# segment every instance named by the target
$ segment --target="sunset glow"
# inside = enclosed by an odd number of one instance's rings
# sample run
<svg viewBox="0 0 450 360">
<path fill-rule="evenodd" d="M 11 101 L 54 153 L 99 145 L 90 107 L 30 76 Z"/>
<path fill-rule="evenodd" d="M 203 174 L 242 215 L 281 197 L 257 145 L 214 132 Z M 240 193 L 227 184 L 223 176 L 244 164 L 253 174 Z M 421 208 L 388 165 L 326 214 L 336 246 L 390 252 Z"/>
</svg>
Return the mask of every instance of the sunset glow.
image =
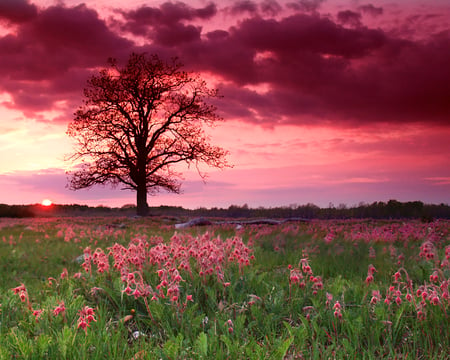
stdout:
<svg viewBox="0 0 450 360">
<path fill-rule="evenodd" d="M 72 152 L 73 145 L 66 134 L 67 125 L 82 102 L 87 79 L 105 65 L 111 56 L 123 63 L 132 52 L 157 53 L 161 58 L 179 57 L 186 70 L 198 73 L 224 97 L 213 102 L 224 121 L 209 131 L 212 143 L 228 150 L 232 168 L 221 171 L 204 168 L 209 174 L 205 185 L 195 168 L 177 168 L 183 175 L 182 195 L 162 193 L 148 199 L 150 206 L 173 205 L 191 208 L 242 205 L 271 207 L 311 203 L 322 206 L 391 200 L 450 204 L 450 71 L 450 2 L 442 0 L 346 1 L 330 0 L 170 1 L 18 0 L 0 2 L 0 192 L 0 203 L 23 204 L 43 203 L 42 198 L 51 198 L 54 203 L 120 206 L 135 202 L 135 194 L 120 188 L 96 187 L 75 192 L 67 189 L 67 172 L 79 165 L 65 161 Z"/>
</svg>

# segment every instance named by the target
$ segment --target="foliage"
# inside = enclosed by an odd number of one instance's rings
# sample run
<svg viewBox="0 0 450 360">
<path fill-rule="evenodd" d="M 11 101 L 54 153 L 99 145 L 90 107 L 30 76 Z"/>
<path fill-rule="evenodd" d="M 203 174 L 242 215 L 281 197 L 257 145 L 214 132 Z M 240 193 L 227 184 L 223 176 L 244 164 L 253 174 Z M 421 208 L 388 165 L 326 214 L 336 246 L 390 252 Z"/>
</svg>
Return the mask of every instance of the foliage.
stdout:
<svg viewBox="0 0 450 360">
<path fill-rule="evenodd" d="M 176 231 L 166 219 L 80 218 L 0 219 L 0 264 L 3 275 L 0 285 L 0 358 L 86 358 L 238 359 L 353 358 L 383 359 L 412 357 L 445 359 L 450 349 L 448 333 L 450 266 L 450 224 L 447 220 L 429 223 L 384 221 L 323 221 L 301 222 L 270 226 L 248 225 L 236 230 L 233 225 L 220 225 Z"/>
</svg>

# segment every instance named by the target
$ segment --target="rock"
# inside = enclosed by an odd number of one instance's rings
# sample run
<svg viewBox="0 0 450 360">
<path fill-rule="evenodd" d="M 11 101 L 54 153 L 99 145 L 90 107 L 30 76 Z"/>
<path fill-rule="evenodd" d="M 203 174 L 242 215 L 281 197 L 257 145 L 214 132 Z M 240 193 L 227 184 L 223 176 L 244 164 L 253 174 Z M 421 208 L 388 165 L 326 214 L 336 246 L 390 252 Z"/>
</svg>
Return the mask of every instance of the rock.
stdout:
<svg viewBox="0 0 450 360">
<path fill-rule="evenodd" d="M 191 227 L 196 226 L 206 226 L 213 225 L 213 224 L 210 220 L 203 218 L 196 218 L 184 223 L 175 224 L 175 229 L 182 229 Z"/>
</svg>

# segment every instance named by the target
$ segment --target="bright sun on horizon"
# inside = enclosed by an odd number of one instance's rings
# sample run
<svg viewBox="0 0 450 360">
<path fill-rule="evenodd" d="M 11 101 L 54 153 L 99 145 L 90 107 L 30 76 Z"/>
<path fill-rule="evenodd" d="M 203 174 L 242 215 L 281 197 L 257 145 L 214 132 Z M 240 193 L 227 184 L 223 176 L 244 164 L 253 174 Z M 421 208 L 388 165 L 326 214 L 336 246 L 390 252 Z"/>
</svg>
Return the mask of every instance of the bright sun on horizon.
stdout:
<svg viewBox="0 0 450 360">
<path fill-rule="evenodd" d="M 42 205 L 43 206 L 47 206 L 45 207 L 50 206 L 52 205 L 52 201 L 48 199 L 44 199 L 44 201 L 43 199 L 41 203 Z"/>
</svg>

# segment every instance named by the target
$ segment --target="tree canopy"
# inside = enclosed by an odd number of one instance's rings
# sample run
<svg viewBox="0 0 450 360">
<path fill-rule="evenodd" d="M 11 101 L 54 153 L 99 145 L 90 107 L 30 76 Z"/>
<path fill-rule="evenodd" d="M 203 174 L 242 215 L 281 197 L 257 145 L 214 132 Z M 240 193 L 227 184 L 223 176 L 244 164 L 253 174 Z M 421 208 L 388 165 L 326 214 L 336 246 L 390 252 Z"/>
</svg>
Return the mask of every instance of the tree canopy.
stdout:
<svg viewBox="0 0 450 360">
<path fill-rule="evenodd" d="M 108 60 L 108 66 L 90 78 L 84 92 L 85 100 L 76 112 L 74 120 L 68 125 L 67 135 L 75 139 L 75 150 L 69 159 L 75 162 L 81 162 L 77 169 L 69 174 L 70 178 L 69 187 L 74 190 L 87 188 L 97 184 L 108 184 L 115 186 L 122 184 L 122 188 L 137 191 L 137 214 L 144 215 L 148 212 L 147 194 L 153 194 L 162 189 L 179 194 L 181 174 L 174 169 L 175 164 L 183 162 L 197 167 L 200 162 L 220 169 L 228 166 L 226 159 L 227 151 L 217 146 L 211 145 L 203 125 L 211 126 L 221 119 L 216 113 L 216 108 L 206 101 L 218 97 L 217 90 L 209 88 L 204 80 L 197 75 L 181 70 L 182 65 L 176 58 L 169 61 L 163 61 L 156 55 L 137 54 L 133 53 L 124 67 L 120 67 L 115 59 Z M 200 177 L 206 175 L 199 171 Z"/>
</svg>

